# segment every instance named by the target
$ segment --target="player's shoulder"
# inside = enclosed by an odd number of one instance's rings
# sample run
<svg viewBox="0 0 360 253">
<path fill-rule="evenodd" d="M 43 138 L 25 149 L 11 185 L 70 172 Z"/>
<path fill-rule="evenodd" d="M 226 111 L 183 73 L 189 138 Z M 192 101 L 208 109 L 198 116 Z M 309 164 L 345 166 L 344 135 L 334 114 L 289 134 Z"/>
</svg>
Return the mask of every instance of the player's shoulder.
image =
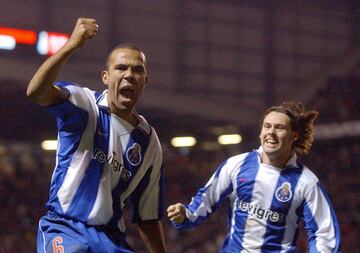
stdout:
<svg viewBox="0 0 360 253">
<path fill-rule="evenodd" d="M 158 136 L 156 131 L 154 127 L 150 125 L 143 115 L 138 114 L 136 111 L 135 112 L 140 120 L 140 122 L 137 127 L 139 129 L 146 135 L 150 138 L 151 145 L 155 147 L 161 151 L 161 144 Z"/>
<path fill-rule="evenodd" d="M 139 114 L 135 111 L 135 113 L 139 119 L 140 121 L 138 125 L 138 128 L 144 132 L 146 134 L 153 137 L 153 138 L 157 138 L 157 135 L 155 130 L 148 122 L 145 118 L 144 116 Z"/>
<path fill-rule="evenodd" d="M 138 124 L 137 128 L 141 130 L 145 136 L 148 136 L 149 140 L 149 144 L 150 148 L 147 150 L 151 152 L 155 155 L 155 159 L 162 162 L 163 156 L 162 152 L 163 152 L 161 143 L 154 127 L 151 126 L 147 121 L 143 115 L 137 114 L 137 112 L 135 112 L 139 118 L 140 119 L 140 123 Z"/>
<path fill-rule="evenodd" d="M 319 180 L 315 173 L 305 165 L 302 164 L 302 170 L 301 174 L 300 181 L 302 184 L 310 185 L 314 185 L 314 184 L 318 183 Z"/>
<path fill-rule="evenodd" d="M 91 96 L 97 95 L 97 97 L 100 93 L 97 92 L 92 90 L 87 87 L 82 86 L 79 84 L 69 81 L 58 81 L 54 83 L 57 86 L 63 89 L 65 89 L 69 91 L 69 92 L 73 94 L 76 93 L 85 93 L 93 95 Z"/>
<path fill-rule="evenodd" d="M 253 157 L 253 158 L 257 158 L 257 153 L 254 151 L 249 151 L 251 152 L 247 152 L 238 154 L 231 156 L 226 160 L 229 162 L 236 162 L 243 161 L 248 158 Z"/>
<path fill-rule="evenodd" d="M 53 83 L 57 86 L 63 89 L 65 89 L 71 91 L 75 91 L 83 89 L 84 88 L 80 85 L 76 83 L 69 81 L 56 81 L 58 82 Z"/>
<path fill-rule="evenodd" d="M 68 100 L 72 101 L 72 99 L 77 100 L 89 99 L 94 102 L 96 101 L 96 100 L 101 94 L 95 91 L 76 83 L 68 81 L 59 81 L 54 83 L 57 86 L 63 89 L 64 89 L 68 90 L 70 94 L 70 99 Z"/>
<path fill-rule="evenodd" d="M 256 152 L 252 151 L 251 152 L 239 153 L 241 154 L 234 155 L 230 157 L 226 160 L 226 164 L 231 167 L 235 168 L 241 166 L 244 162 L 245 161 L 250 158 L 251 159 L 258 159 L 257 154 Z"/>
</svg>

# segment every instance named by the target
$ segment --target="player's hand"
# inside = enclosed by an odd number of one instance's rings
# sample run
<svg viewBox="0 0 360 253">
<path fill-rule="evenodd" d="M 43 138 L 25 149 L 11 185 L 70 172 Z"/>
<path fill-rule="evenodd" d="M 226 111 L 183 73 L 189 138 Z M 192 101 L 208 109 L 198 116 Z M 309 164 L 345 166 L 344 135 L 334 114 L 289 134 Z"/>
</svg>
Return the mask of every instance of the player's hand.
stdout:
<svg viewBox="0 0 360 253">
<path fill-rule="evenodd" d="M 185 220 L 186 216 L 186 211 L 184 205 L 180 203 L 176 203 L 178 204 L 171 205 L 167 208 L 167 212 L 168 216 L 169 217 L 171 221 L 173 221 L 177 223 L 181 223 Z"/>
<path fill-rule="evenodd" d="M 72 33 L 66 45 L 74 49 L 82 47 L 85 43 L 86 41 L 94 37 L 98 33 L 99 29 L 99 27 L 95 19 L 89 18 L 79 18 L 76 23 Z"/>
</svg>

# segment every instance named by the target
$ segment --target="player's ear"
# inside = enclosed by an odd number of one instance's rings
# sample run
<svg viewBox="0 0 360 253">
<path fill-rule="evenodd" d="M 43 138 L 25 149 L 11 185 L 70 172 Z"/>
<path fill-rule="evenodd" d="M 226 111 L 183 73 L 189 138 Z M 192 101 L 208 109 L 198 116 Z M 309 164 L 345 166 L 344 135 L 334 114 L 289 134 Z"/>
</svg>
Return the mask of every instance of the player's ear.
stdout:
<svg viewBox="0 0 360 253">
<path fill-rule="evenodd" d="M 103 82 L 107 87 L 108 84 L 108 80 L 109 74 L 107 70 L 103 70 L 101 73 L 101 77 Z"/>
</svg>

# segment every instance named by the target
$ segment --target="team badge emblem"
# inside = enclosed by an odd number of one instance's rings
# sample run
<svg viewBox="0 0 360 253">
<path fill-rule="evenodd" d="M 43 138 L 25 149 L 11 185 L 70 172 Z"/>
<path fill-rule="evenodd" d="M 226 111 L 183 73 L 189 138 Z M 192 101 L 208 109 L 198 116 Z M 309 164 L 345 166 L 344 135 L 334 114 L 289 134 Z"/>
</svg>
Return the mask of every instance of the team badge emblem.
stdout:
<svg viewBox="0 0 360 253">
<path fill-rule="evenodd" d="M 289 201 L 292 197 L 291 184 L 288 182 L 284 182 L 281 186 L 276 189 L 275 195 L 278 201 L 279 200 L 281 202 L 285 202 Z"/>
<path fill-rule="evenodd" d="M 126 153 L 126 157 L 130 164 L 134 166 L 135 166 L 139 165 L 142 159 L 141 154 L 141 147 L 138 143 L 134 143 L 131 147 L 127 149 Z"/>
</svg>

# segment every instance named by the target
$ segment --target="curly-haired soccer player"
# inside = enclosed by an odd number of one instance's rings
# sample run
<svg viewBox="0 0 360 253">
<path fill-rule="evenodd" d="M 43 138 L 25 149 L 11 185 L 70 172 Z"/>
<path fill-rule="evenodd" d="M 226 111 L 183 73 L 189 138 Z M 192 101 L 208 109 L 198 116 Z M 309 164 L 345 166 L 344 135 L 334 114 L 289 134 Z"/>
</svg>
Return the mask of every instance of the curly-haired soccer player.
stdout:
<svg viewBox="0 0 360 253">
<path fill-rule="evenodd" d="M 221 204 L 225 199 L 229 199 L 230 203 L 228 217 L 228 232 L 220 252 L 226 253 L 235 252 L 295 252 L 299 221 L 303 220 L 307 231 L 309 248 L 310 253 L 320 253 L 340 252 L 340 229 L 334 210 L 327 195 L 321 186 L 317 177 L 304 165 L 297 160 L 297 156 L 308 154 L 313 141 L 313 122 L 319 113 L 312 110 L 306 110 L 302 103 L 292 102 L 287 102 L 280 105 L 269 108 L 266 112 L 262 120 L 260 136 L 261 145 L 259 149 L 231 157 L 221 164 L 204 187 L 200 189 L 188 205 L 178 203 L 167 207 L 168 215 L 177 229 L 191 228 L 208 218 Z"/>
</svg>

